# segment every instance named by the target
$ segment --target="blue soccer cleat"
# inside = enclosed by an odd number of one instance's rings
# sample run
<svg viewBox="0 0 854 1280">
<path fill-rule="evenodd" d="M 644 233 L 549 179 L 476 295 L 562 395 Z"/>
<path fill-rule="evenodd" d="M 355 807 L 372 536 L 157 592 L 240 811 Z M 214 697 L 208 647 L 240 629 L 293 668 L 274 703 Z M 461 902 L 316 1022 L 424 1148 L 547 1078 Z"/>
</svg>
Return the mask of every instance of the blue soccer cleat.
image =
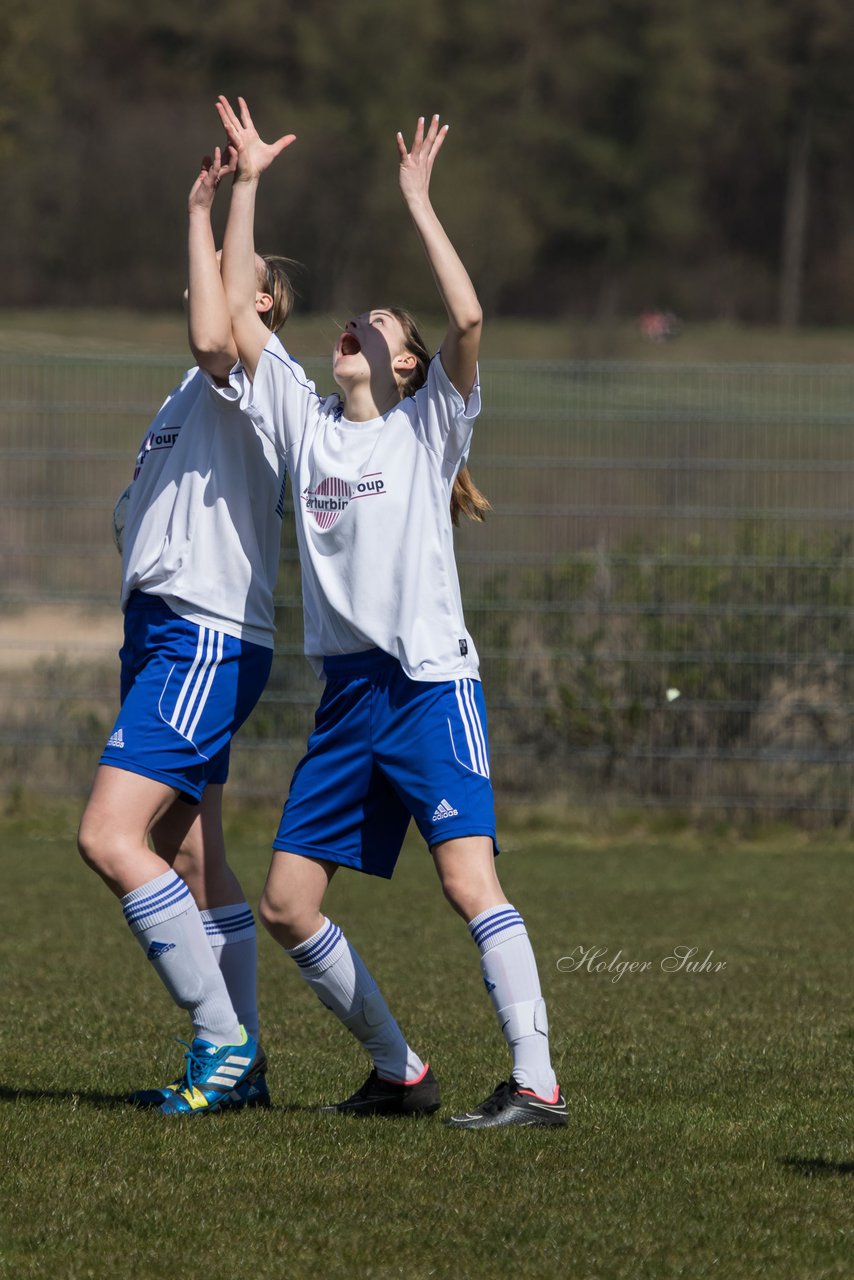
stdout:
<svg viewBox="0 0 854 1280">
<path fill-rule="evenodd" d="M 220 1110 L 239 1109 L 243 1107 L 253 1108 L 268 1107 L 272 1105 L 265 1075 L 263 1071 L 250 1080 L 246 1080 L 231 1093 L 226 1101 L 220 1104 Z"/>
<path fill-rule="evenodd" d="M 158 1107 L 187 1085 L 184 1075 L 162 1088 L 137 1090 L 128 1095 L 127 1101 L 138 1108 L 147 1109 Z"/>
<path fill-rule="evenodd" d="M 245 1080 L 220 1101 L 219 1110 L 262 1107 L 269 1107 L 271 1102 L 265 1074 L 266 1066 L 266 1059 L 264 1059 L 261 1072 L 250 1080 Z M 162 1088 L 133 1091 L 128 1097 L 128 1102 L 141 1109 L 153 1109 L 157 1108 L 187 1087 L 186 1076 L 182 1076 Z M 258 1050 L 263 1057 L 263 1050 Z"/>
<path fill-rule="evenodd" d="M 186 1071 L 179 1087 L 168 1086 L 168 1095 L 159 1106 L 160 1113 L 168 1115 L 208 1113 L 246 1105 L 269 1105 L 269 1097 L 265 1081 L 262 1086 L 257 1078 L 263 1077 L 266 1066 L 265 1056 L 258 1043 L 241 1028 L 243 1038 L 241 1043 L 217 1047 L 202 1039 L 195 1039 L 186 1054 Z"/>
</svg>

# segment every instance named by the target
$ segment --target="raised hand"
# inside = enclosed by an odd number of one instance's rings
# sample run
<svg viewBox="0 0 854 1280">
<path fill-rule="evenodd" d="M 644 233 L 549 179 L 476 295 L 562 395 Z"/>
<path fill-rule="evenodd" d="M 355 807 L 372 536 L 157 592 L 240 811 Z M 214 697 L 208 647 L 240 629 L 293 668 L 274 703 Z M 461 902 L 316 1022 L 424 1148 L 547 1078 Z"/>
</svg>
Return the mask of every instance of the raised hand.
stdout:
<svg viewBox="0 0 854 1280">
<path fill-rule="evenodd" d="M 245 100 L 238 96 L 239 116 L 234 110 L 226 97 L 220 94 L 216 107 L 230 144 L 236 155 L 236 182 L 255 180 L 268 168 L 283 150 L 297 139 L 293 134 L 284 135 L 272 143 L 265 143 L 258 135 Z"/>
<path fill-rule="evenodd" d="M 449 125 L 439 126 L 439 116 L 434 114 L 425 134 L 425 122 L 423 116 L 418 120 L 411 148 L 408 152 L 402 133 L 398 132 L 396 136 L 400 162 L 399 180 L 402 194 L 408 205 L 413 201 L 429 199 L 429 184 L 433 165 L 448 132 Z"/>
<path fill-rule="evenodd" d="M 213 156 L 205 156 L 201 163 L 200 172 L 191 190 L 189 197 L 189 209 L 211 210 L 217 189 L 221 181 L 227 174 L 235 172 L 237 163 L 237 153 L 230 144 L 226 149 L 226 154 L 224 163 L 220 147 L 216 147 Z"/>
</svg>

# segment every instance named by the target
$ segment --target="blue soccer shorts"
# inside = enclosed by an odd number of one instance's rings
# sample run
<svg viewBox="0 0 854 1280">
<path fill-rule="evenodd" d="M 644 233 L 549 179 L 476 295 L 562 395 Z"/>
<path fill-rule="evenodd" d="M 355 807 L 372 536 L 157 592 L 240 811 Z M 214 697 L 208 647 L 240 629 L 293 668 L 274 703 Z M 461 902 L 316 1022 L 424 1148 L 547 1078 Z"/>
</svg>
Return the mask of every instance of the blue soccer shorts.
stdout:
<svg viewBox="0 0 854 1280">
<path fill-rule="evenodd" d="M 177 789 L 185 801 L 198 803 L 207 785 L 225 783 L 228 773 L 231 739 L 253 709 L 265 687 L 272 663 L 273 650 L 180 618 L 158 597 L 134 591 L 126 608 L 121 663 L 121 710 L 99 763 L 116 767 L 160 781 Z"/>
<path fill-rule="evenodd" d="M 305 756 L 296 769 L 273 848 L 352 867 L 384 878 L 391 878 L 411 816 L 429 847 L 460 837 L 487 836 L 495 843 L 496 830 L 493 793 L 490 779 L 485 707 L 480 681 L 466 678 L 440 682 L 413 681 L 406 676 L 397 660 L 377 649 L 324 659 L 326 684 Z"/>
</svg>

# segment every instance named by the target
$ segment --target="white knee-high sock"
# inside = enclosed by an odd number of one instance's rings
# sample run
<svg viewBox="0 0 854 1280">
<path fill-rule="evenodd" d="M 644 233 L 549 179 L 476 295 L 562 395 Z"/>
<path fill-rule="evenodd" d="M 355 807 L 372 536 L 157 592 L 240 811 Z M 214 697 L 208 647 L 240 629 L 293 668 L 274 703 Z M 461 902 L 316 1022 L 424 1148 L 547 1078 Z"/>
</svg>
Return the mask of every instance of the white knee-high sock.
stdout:
<svg viewBox="0 0 854 1280">
<path fill-rule="evenodd" d="M 336 1015 L 367 1050 L 380 1077 L 387 1080 L 410 1083 L 417 1081 L 424 1074 L 425 1065 L 408 1045 L 374 981 L 358 954 L 347 941 L 340 928 L 325 918 L 322 927 L 310 938 L 287 952 L 296 962 L 303 977 L 313 989 L 322 1003 Z"/>
<path fill-rule="evenodd" d="M 509 904 L 500 904 L 481 913 L 469 922 L 468 928 L 480 952 L 482 974 L 504 1035 L 513 1056 L 513 1076 L 520 1086 L 552 1101 L 557 1085 L 550 1061 L 546 1007 L 542 997 L 536 962 L 522 916 Z"/>
<path fill-rule="evenodd" d="M 238 1022 L 244 1026 L 249 1034 L 257 1039 L 259 1032 L 259 1021 L 257 1005 L 257 940 L 255 920 L 249 904 L 245 902 L 201 910 L 200 915 L 207 937 L 224 979 Z"/>
<path fill-rule="evenodd" d="M 224 980 L 207 939 L 198 909 L 186 884 L 174 871 L 170 870 L 123 897 L 121 903 L 128 924 L 176 1004 L 187 1010 L 192 1020 L 195 1036 L 218 1046 L 239 1043 L 242 1038 L 235 1013 Z"/>
</svg>

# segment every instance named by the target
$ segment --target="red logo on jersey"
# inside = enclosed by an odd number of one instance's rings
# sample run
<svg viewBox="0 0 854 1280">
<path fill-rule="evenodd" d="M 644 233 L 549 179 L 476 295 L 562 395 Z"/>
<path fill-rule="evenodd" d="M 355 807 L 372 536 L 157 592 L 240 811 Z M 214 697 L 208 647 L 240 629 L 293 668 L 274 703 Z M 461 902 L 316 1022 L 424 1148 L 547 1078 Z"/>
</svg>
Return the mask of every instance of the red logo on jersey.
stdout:
<svg viewBox="0 0 854 1280">
<path fill-rule="evenodd" d="M 331 528 L 347 509 L 351 501 L 368 496 L 378 496 L 386 493 L 382 473 L 374 473 L 365 477 L 354 486 L 336 477 L 327 477 L 320 481 L 314 489 L 306 488 L 301 495 L 307 511 L 312 515 L 317 525 L 323 530 Z"/>
</svg>

